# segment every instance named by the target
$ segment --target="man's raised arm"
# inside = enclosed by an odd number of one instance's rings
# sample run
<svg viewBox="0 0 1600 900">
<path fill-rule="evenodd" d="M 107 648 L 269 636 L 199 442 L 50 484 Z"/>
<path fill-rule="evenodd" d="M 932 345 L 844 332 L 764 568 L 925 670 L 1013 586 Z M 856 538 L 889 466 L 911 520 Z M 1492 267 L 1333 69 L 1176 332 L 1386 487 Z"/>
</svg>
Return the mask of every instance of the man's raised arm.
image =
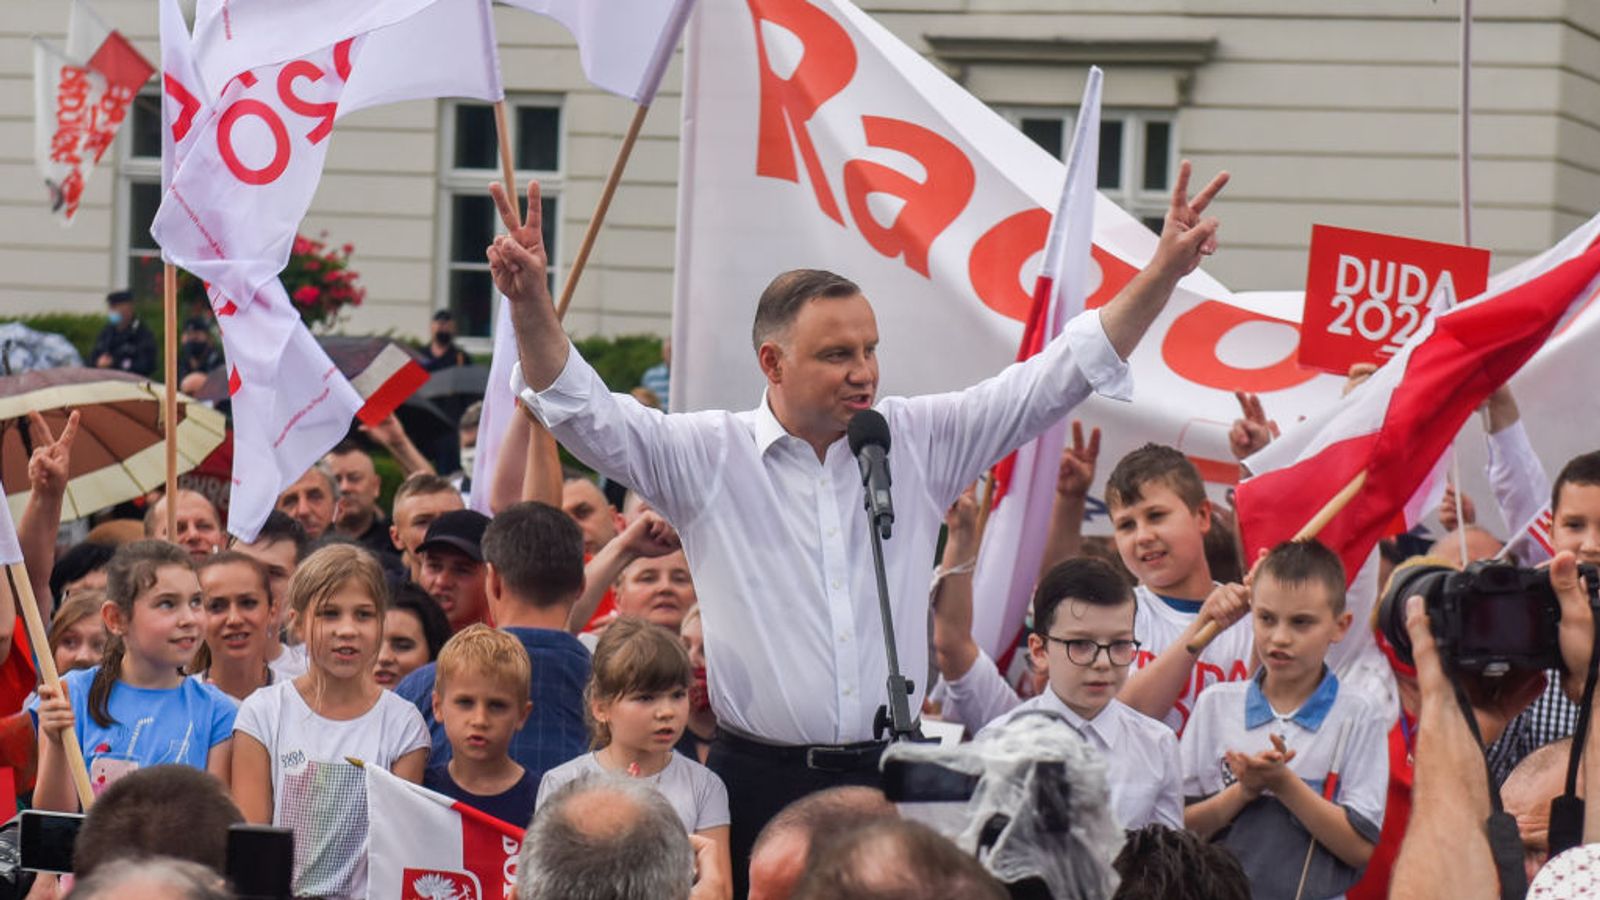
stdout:
<svg viewBox="0 0 1600 900">
<path fill-rule="evenodd" d="M 528 220 L 522 223 L 514 202 L 499 183 L 491 184 L 489 189 L 508 233 L 497 236 L 486 252 L 496 287 L 510 302 L 510 317 L 513 323 L 522 375 L 527 385 L 536 391 L 545 390 L 554 382 L 566 363 L 569 342 L 554 309 L 547 283 L 548 259 L 542 236 L 542 213 L 539 184 L 535 181 L 528 184 Z"/>
<path fill-rule="evenodd" d="M 1136 275 L 1123 290 L 1101 310 L 1100 319 L 1103 330 L 1119 356 L 1126 360 L 1166 304 L 1179 280 L 1198 266 L 1202 258 L 1216 252 L 1219 223 L 1215 217 L 1202 218 L 1201 214 L 1229 180 L 1228 172 L 1219 172 L 1192 201 L 1187 194 L 1192 165 L 1185 159 L 1181 164 L 1157 249 L 1149 264 Z"/>
</svg>

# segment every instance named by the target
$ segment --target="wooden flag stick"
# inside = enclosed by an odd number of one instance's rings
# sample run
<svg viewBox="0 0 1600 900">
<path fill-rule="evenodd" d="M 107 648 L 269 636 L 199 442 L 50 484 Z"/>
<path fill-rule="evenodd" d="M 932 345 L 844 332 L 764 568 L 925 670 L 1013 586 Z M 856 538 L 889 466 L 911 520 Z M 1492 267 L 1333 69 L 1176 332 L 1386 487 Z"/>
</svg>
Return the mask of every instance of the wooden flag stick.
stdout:
<svg viewBox="0 0 1600 900">
<path fill-rule="evenodd" d="M 1291 540 L 1298 541 L 1314 538 L 1361 490 L 1367 478 L 1367 470 L 1363 470 L 1355 476 L 1308 521 Z M 1193 654 L 1199 654 L 1221 631 L 1221 627 L 1214 621 L 1207 621 L 1186 648 Z"/>
<path fill-rule="evenodd" d="M 177 442 L 177 334 L 176 269 L 172 263 L 165 263 L 163 271 L 163 286 L 165 362 L 165 390 L 163 416 L 165 428 L 166 518 L 166 534 L 169 540 L 176 540 Z"/>
<path fill-rule="evenodd" d="M 35 653 L 44 684 L 49 685 L 59 694 L 62 685 L 49 645 L 48 637 L 26 568 L 22 563 L 5 565 L 6 578 L 16 605 L 23 617 L 29 641 Z M 94 799 L 87 769 L 75 726 L 69 726 L 62 739 L 69 770 L 83 811 L 87 812 Z"/>
<path fill-rule="evenodd" d="M 994 501 L 994 495 L 996 487 L 996 468 L 992 467 L 984 474 L 982 491 L 979 501 L 978 514 L 976 524 L 976 533 L 980 547 Z"/>
<path fill-rule="evenodd" d="M 514 172 L 514 161 L 512 155 L 504 100 L 499 100 L 494 103 L 494 114 L 502 173 L 505 190 L 514 210 L 520 210 L 520 204 Z M 518 219 L 519 223 L 526 220 L 519 212 Z"/>
<path fill-rule="evenodd" d="M 577 285 L 597 237 L 649 109 L 649 105 L 639 104 L 636 109 L 613 164 L 570 271 L 564 279 L 562 291 L 556 310 L 558 320 L 562 319 L 569 307 Z"/>
</svg>

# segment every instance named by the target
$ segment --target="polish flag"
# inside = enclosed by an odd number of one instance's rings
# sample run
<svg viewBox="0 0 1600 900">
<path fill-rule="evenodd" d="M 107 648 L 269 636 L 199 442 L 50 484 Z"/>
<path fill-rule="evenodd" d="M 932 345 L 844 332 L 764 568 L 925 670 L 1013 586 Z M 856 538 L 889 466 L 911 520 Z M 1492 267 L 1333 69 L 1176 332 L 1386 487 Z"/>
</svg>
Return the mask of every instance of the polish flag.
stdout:
<svg viewBox="0 0 1600 900">
<path fill-rule="evenodd" d="M 643 105 L 650 105 L 693 7 L 695 0 L 503 0 L 506 4 L 558 20 L 578 42 L 581 64 L 589 81 L 598 87 Z"/>
<path fill-rule="evenodd" d="M 974 608 L 973 636 L 979 645 L 994 651 L 1015 646 L 1026 615 L 1041 564 L 1054 503 L 1059 463 L 1065 444 L 1066 421 L 1057 423 L 996 465 L 994 502 L 974 574 L 974 596 L 984 600 Z M 1092 266 L 1091 253 L 1098 167 L 1102 73 L 1097 67 L 1090 70 L 1075 126 L 1060 201 L 1046 242 L 1043 261 L 1035 285 L 1033 303 L 1017 356 L 1019 362 L 1041 352 L 1085 306 Z"/>
<path fill-rule="evenodd" d="M 379 766 L 365 766 L 369 832 L 368 861 L 369 893 L 370 897 L 418 900 L 446 897 L 458 900 L 511 900 L 514 896 L 517 858 L 524 830 L 486 814 L 470 806 L 401 779 Z"/>
<path fill-rule="evenodd" d="M 1521 280 L 1503 282 L 1479 297 L 1437 316 L 1385 365 L 1328 412 L 1300 426 L 1245 462 L 1256 475 L 1237 486 L 1236 509 L 1247 560 L 1293 535 L 1363 472 L 1366 479 L 1352 500 L 1320 531 L 1317 538 L 1338 552 L 1348 573 L 1356 573 L 1375 545 L 1401 519 L 1410 526 L 1423 514 L 1415 496 L 1473 411 L 1544 346 L 1547 339 L 1600 294 L 1600 239 L 1595 239 L 1592 222 L 1525 268 Z"/>
<path fill-rule="evenodd" d="M 0 664 L 0 716 L 9 715 L 18 711 L 37 683 L 37 677 L 32 665 L 32 655 L 25 628 L 21 621 L 21 611 L 17 608 L 12 648 L 4 662 Z M 28 573 L 20 567 L 24 561 L 17 534 L 8 504 L 0 502 L 0 566 L 19 566 L 15 578 L 28 578 Z M 4 582 L 5 575 L 0 575 L 0 590 L 10 591 L 10 585 Z M 21 597 L 13 595 L 14 602 L 20 604 Z M 0 486 L 0 497 L 5 496 L 4 488 Z"/>
<path fill-rule="evenodd" d="M 376 422 L 419 385 L 417 367 L 406 360 L 377 360 L 355 388 L 306 329 L 278 277 L 291 253 L 298 227 L 315 195 L 335 120 L 341 115 L 367 107 L 419 97 L 463 96 L 492 101 L 503 97 L 488 0 L 436 0 L 406 19 L 389 22 L 377 31 L 343 38 L 305 55 L 229 75 L 212 103 L 209 81 L 199 54 L 205 15 L 227 16 L 256 6 L 238 3 L 201 9 L 194 39 L 198 85 L 165 105 L 172 176 L 151 230 L 166 256 L 206 282 L 222 335 L 234 413 L 237 453 L 227 529 L 245 540 L 253 539 L 281 491 L 343 437 L 353 416 Z M 179 19 L 168 17 L 174 60 L 186 35 Z M 188 131 L 178 127 L 185 113 L 191 118 Z M 212 56 L 215 71 L 231 70 Z"/>
<path fill-rule="evenodd" d="M 36 103 L 35 108 L 35 161 L 51 195 L 52 212 L 61 216 L 63 225 L 70 224 L 76 214 L 88 176 L 110 146 L 137 92 L 155 70 L 121 33 L 107 26 L 82 0 L 72 0 L 65 48 L 34 38 Z"/>
</svg>

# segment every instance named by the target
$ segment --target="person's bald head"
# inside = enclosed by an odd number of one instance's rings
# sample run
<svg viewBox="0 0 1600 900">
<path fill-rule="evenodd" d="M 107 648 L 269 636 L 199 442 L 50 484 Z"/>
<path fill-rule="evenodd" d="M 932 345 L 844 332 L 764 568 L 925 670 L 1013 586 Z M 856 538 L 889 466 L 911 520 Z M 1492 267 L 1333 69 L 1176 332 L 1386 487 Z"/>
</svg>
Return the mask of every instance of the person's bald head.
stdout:
<svg viewBox="0 0 1600 900">
<path fill-rule="evenodd" d="M 1566 770 L 1573 742 L 1570 736 L 1539 747 L 1520 761 L 1501 786 L 1500 795 L 1505 811 L 1514 817 L 1523 843 L 1525 871 L 1530 882 L 1549 857 L 1550 803 L 1564 791 Z M 1580 768 L 1578 785 L 1579 795 L 1583 795 L 1583 780 Z"/>
<path fill-rule="evenodd" d="M 145 533 L 149 537 L 182 545 L 197 561 L 223 549 L 227 540 L 216 508 L 205 496 L 195 491 L 181 488 L 176 492 L 176 533 L 169 536 L 167 526 L 167 498 L 163 497 L 152 506 L 145 519 Z"/>
<path fill-rule="evenodd" d="M 804 797 L 787 806 L 762 829 L 753 847 L 749 866 L 750 900 L 786 900 L 806 870 L 814 835 L 826 829 L 834 829 L 899 817 L 896 809 L 879 789 L 856 786 L 846 786 L 829 789 Z"/>
<path fill-rule="evenodd" d="M 1503 547 L 1503 543 L 1491 533 L 1476 525 L 1468 525 L 1463 528 L 1447 533 L 1430 546 L 1427 555 L 1457 562 L 1462 567 L 1471 562 L 1493 558 L 1498 555 Z M 1466 537 L 1467 559 L 1461 560 L 1463 530 Z"/>
<path fill-rule="evenodd" d="M 553 900 L 580 896 L 597 900 L 628 900 L 639 897 L 687 900 L 693 875 L 693 853 L 684 824 L 668 801 L 647 781 L 608 776 L 583 776 L 554 791 L 537 812 L 527 830 L 518 861 L 517 900 Z"/>
</svg>

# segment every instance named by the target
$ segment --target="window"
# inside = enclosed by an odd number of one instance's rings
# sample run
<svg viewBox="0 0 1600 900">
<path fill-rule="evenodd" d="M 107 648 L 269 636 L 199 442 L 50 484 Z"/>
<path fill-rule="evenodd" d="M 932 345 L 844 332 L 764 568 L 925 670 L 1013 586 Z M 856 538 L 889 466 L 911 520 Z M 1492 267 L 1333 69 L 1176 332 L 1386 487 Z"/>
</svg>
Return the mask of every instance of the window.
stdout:
<svg viewBox="0 0 1600 900">
<path fill-rule="evenodd" d="M 486 338 L 492 331 L 494 288 L 484 250 L 499 229 L 499 217 L 484 185 L 502 178 L 493 105 L 461 101 L 443 104 L 439 256 L 443 259 L 436 291 L 441 306 L 452 311 L 459 336 Z M 526 215 L 526 185 L 535 177 L 541 185 L 544 242 L 551 260 L 550 281 L 553 290 L 556 283 L 557 238 L 564 158 L 562 108 L 558 98 L 507 99 L 507 121 L 522 212 Z"/>
<path fill-rule="evenodd" d="M 1101 191 L 1156 232 L 1160 231 L 1170 199 L 1171 184 L 1177 170 L 1177 153 L 1172 114 L 1163 112 L 1106 111 L 1102 113 L 1099 150 L 1098 185 Z M 1070 147 L 1075 120 L 1072 111 L 1041 109 L 1015 109 L 1000 111 L 1027 136 L 1057 158 L 1064 159 Z"/>
<path fill-rule="evenodd" d="M 118 256 L 114 284 L 131 289 L 138 300 L 154 299 L 159 301 L 162 295 L 162 262 L 159 248 L 149 231 L 160 203 L 161 145 L 161 100 L 159 92 L 146 90 L 136 96 L 120 134 L 123 151 L 118 171 L 116 210 Z"/>
</svg>

